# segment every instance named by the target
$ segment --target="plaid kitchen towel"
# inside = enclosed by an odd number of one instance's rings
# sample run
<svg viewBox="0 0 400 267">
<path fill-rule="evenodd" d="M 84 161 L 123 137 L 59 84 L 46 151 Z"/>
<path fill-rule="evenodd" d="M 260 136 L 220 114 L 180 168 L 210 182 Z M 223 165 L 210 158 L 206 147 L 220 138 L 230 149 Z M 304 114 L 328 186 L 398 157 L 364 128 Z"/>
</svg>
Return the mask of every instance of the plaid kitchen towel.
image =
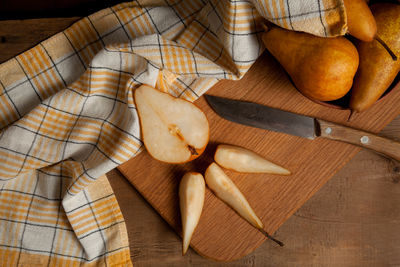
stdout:
<svg viewBox="0 0 400 267">
<path fill-rule="evenodd" d="M 140 129 L 132 93 L 140 84 L 148 84 L 175 96 L 194 101 L 220 79 L 240 79 L 264 50 L 260 37 L 262 32 L 261 21 L 265 18 L 285 28 L 308 32 L 322 36 L 343 35 L 346 31 L 346 19 L 342 0 L 262 0 L 258 1 L 230 0 L 175 0 L 144 0 L 125 3 L 101 11 L 82 19 L 66 30 L 39 44 L 35 47 L 0 65 L 0 266 L 131 266 L 128 237 L 123 217 L 105 173 L 136 155 L 142 148 Z"/>
</svg>

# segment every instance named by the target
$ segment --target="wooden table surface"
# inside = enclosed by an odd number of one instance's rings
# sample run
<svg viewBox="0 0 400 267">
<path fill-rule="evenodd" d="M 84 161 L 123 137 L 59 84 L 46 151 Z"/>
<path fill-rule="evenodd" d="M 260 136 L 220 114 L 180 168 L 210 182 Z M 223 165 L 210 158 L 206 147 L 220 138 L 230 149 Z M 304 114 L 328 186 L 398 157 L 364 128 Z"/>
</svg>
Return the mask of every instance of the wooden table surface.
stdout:
<svg viewBox="0 0 400 267">
<path fill-rule="evenodd" d="M 174 232 L 117 170 L 113 170 L 107 174 L 118 200 L 126 221 L 130 243 L 132 259 L 136 266 L 303 266 L 400 266 L 400 164 L 394 162 L 369 151 L 362 150 L 276 232 L 276 236 L 285 242 L 285 248 L 278 247 L 271 242 L 266 242 L 248 256 L 234 262 L 224 263 L 211 261 L 203 258 L 190 249 L 186 256 L 181 256 L 181 239 Z M 79 18 L 60 18 L 0 21 L 0 63 L 31 47 L 40 41 L 64 29 Z M 400 115 L 380 133 L 392 138 L 400 138 Z"/>
</svg>

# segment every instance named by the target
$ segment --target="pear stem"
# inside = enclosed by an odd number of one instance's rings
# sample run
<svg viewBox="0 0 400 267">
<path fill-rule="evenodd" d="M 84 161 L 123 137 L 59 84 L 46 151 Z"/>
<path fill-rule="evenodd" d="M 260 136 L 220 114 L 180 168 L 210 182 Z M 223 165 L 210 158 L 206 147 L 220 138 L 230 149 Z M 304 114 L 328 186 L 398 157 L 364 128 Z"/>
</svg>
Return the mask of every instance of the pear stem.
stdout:
<svg viewBox="0 0 400 267">
<path fill-rule="evenodd" d="M 351 108 L 350 113 L 348 117 L 347 122 L 351 122 L 350 121 L 354 116 L 356 113 L 356 111 L 352 109 Z"/>
<path fill-rule="evenodd" d="M 279 245 L 279 246 L 283 247 L 284 245 L 284 243 L 276 239 L 269 234 L 264 230 L 263 229 L 259 229 L 260 232 L 264 234 L 267 238 L 273 241 Z"/>
<path fill-rule="evenodd" d="M 390 55 L 395 62 L 397 60 L 397 56 L 394 53 L 384 41 L 377 35 L 376 34 L 375 38 L 386 50 Z"/>
<path fill-rule="evenodd" d="M 265 32 L 267 32 L 271 29 L 265 24 L 267 23 L 262 23 L 262 26 Z"/>
</svg>

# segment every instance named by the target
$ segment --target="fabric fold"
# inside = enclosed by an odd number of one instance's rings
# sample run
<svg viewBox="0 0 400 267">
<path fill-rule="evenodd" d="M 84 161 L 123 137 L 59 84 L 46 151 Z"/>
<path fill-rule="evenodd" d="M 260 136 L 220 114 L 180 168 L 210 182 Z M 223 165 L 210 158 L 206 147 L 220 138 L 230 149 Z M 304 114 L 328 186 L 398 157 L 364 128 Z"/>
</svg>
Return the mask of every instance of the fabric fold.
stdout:
<svg viewBox="0 0 400 267">
<path fill-rule="evenodd" d="M 172 95 L 194 101 L 221 79 L 241 79 L 265 49 L 261 41 L 263 16 L 278 24 L 324 36 L 343 34 L 346 22 L 343 16 L 343 2 L 338 0 L 306 1 L 300 5 L 297 1 L 215 1 L 153 1 L 149 0 L 124 3 L 98 12 L 79 21 L 64 31 L 39 44 L 33 48 L 0 65 L 0 266 L 21 266 L 28 263 L 40 266 L 131 266 L 128 237 L 124 220 L 111 186 L 104 174 L 133 157 L 143 149 L 138 118 L 133 97 L 134 89 L 143 84 L 148 84 Z"/>
</svg>

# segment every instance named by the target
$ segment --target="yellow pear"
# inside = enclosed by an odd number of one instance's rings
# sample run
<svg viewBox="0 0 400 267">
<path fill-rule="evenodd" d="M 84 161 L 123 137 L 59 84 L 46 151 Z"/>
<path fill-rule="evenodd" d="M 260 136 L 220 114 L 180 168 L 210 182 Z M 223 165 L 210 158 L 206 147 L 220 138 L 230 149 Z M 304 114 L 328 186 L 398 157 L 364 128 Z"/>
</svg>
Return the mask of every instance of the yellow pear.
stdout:
<svg viewBox="0 0 400 267">
<path fill-rule="evenodd" d="M 263 34 L 262 38 L 265 45 L 268 50 L 279 62 L 290 76 L 297 89 L 306 96 L 321 101 L 329 101 L 338 99 L 344 96 L 351 88 L 354 76 L 357 70 L 359 61 L 357 50 L 353 44 L 344 37 L 327 38 L 319 37 L 306 33 L 287 30 L 274 26 L 270 26 Z"/>
</svg>

